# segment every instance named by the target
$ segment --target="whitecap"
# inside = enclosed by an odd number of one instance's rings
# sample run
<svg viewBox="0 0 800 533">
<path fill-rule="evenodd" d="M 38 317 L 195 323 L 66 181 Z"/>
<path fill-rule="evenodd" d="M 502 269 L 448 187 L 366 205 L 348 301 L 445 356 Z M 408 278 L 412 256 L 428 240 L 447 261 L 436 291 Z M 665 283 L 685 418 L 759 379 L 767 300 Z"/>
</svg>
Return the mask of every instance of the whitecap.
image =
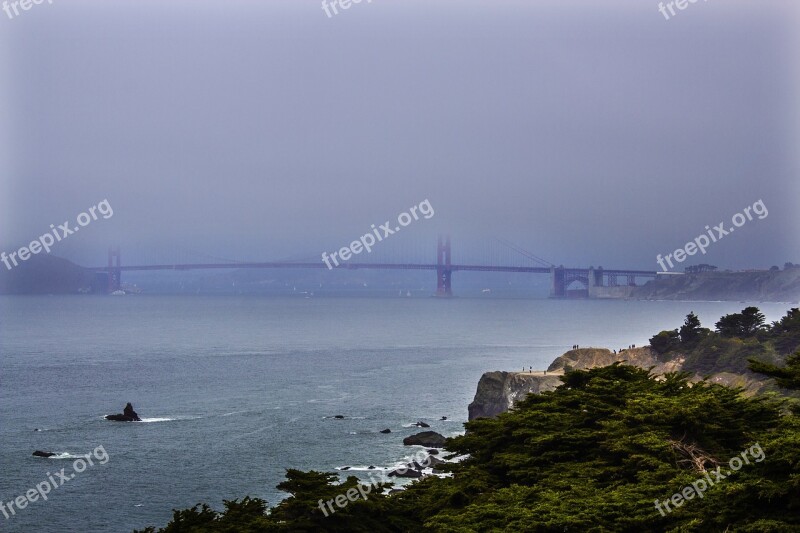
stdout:
<svg viewBox="0 0 800 533">
<path fill-rule="evenodd" d="M 85 458 L 85 456 L 81 456 L 72 454 L 68 452 L 58 452 L 54 455 L 47 458 L 50 459 L 74 459 Z"/>
<path fill-rule="evenodd" d="M 227 413 L 222 414 L 221 416 L 225 417 L 237 414 L 247 413 L 249 411 L 245 410 L 240 410 L 242 411 L 235 411 Z"/>
<path fill-rule="evenodd" d="M 191 420 L 195 420 L 203 418 L 202 416 L 179 416 L 177 417 L 149 417 L 141 418 L 141 422 L 146 423 L 163 422 L 174 421 Z"/>
</svg>

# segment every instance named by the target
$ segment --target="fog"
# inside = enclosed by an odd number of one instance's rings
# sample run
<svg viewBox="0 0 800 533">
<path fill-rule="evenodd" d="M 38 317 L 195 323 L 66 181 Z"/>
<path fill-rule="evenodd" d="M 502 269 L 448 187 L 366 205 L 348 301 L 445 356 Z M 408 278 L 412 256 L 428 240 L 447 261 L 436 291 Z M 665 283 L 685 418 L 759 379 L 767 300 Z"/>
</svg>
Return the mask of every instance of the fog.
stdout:
<svg viewBox="0 0 800 533">
<path fill-rule="evenodd" d="M 2 130 L 0 141 L 0 246 L 9 252 L 106 199 L 114 211 L 53 246 L 52 253 L 86 265 L 103 264 L 108 245 L 121 246 L 125 263 L 154 261 L 173 252 L 255 260 L 311 257 L 340 248 L 427 198 L 436 216 L 415 221 L 381 246 L 399 255 L 434 260 L 437 233 L 452 233 L 455 258 L 481 262 L 495 238 L 507 239 L 559 265 L 656 269 L 655 255 L 668 253 L 761 199 L 770 216 L 748 222 L 692 260 L 733 268 L 763 267 L 798 260 L 798 221 L 798 10 L 791 1 L 697 2 L 666 21 L 653 1 L 587 2 L 366 0 L 328 18 L 318 0 L 254 2 L 53 0 L 9 18 L 0 11 Z"/>
</svg>

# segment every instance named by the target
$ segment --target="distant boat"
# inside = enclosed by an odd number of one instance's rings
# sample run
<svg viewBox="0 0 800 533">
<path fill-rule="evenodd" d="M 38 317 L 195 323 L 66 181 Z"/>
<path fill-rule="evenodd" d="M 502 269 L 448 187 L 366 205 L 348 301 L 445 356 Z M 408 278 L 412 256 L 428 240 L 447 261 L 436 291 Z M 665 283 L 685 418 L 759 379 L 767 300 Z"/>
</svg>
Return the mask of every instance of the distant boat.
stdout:
<svg viewBox="0 0 800 533">
<path fill-rule="evenodd" d="M 119 296 L 126 295 L 125 291 L 121 290 L 116 290 L 110 293 L 110 294 L 114 296 Z"/>
<path fill-rule="evenodd" d="M 411 297 L 411 292 L 409 291 L 406 292 L 406 297 Z"/>
<path fill-rule="evenodd" d="M 491 289 L 489 288 L 487 288 L 482 290 L 482 293 L 491 293 Z"/>
</svg>

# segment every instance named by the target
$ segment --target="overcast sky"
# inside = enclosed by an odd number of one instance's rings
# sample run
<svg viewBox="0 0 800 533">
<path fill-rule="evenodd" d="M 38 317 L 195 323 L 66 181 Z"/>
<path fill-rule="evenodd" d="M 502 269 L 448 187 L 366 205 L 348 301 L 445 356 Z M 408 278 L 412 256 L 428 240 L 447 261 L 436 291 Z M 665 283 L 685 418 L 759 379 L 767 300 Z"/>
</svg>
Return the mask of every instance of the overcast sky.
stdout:
<svg viewBox="0 0 800 533">
<path fill-rule="evenodd" d="M 315 256 L 338 248 L 427 198 L 436 216 L 410 224 L 391 246 L 428 247 L 433 261 L 436 233 L 449 230 L 462 257 L 500 236 L 559 264 L 656 269 L 655 254 L 670 252 L 761 199 L 770 211 L 712 246 L 702 261 L 733 268 L 762 267 L 800 260 L 798 249 L 799 43 L 797 1 L 697 2 L 667 21 L 652 0 L 570 2 L 433 0 L 365 0 L 329 18 L 316 0 L 254 2 L 121 0 L 103 1 L 48 0 L 10 19 L 1 11 L 0 201 L 2 249 L 12 250 L 107 198 L 114 217 L 97 221 L 53 247 L 53 253 L 87 265 L 102 263 L 108 244 L 121 245 L 125 262 L 151 260 L 156 251 L 180 247 L 217 256 L 262 259 Z"/>
</svg>

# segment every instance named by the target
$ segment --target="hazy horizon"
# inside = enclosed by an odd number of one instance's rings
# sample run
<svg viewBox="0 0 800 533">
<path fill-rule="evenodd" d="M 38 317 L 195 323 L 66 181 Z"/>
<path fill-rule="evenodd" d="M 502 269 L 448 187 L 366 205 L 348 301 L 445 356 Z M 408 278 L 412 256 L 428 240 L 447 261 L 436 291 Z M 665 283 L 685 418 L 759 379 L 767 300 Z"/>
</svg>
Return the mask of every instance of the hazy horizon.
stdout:
<svg viewBox="0 0 800 533">
<path fill-rule="evenodd" d="M 657 10 L 657 2 L 564 3 L 363 1 L 329 19 L 317 0 L 252 2 L 61 2 L 39 4 L 11 20 L 1 14 L 4 74 L 0 90 L 10 105 L 2 111 L 7 127 L 0 147 L 3 229 L 0 246 L 9 253 L 106 198 L 115 213 L 52 247 L 52 253 L 85 265 L 103 264 L 109 244 L 122 247 L 124 263 L 145 262 L 178 253 L 264 261 L 282 258 L 313 258 L 341 247 L 427 198 L 436 216 L 412 223 L 371 255 L 434 260 L 437 233 L 452 233 L 455 258 L 475 261 L 489 255 L 496 238 L 507 239 L 556 264 L 656 269 L 655 254 L 667 254 L 761 199 L 770 211 L 682 265 L 706 262 L 725 268 L 765 268 L 800 259 L 797 249 L 797 75 L 796 7 L 790 2 L 696 3 L 667 22 Z"/>
</svg>

